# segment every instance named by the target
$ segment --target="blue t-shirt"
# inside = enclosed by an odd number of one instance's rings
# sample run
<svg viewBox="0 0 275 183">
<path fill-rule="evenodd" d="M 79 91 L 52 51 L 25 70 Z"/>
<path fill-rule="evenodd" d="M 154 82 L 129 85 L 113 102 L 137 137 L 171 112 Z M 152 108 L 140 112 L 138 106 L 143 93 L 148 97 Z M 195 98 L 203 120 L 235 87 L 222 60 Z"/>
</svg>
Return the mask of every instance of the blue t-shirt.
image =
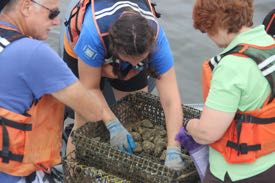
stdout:
<svg viewBox="0 0 275 183">
<path fill-rule="evenodd" d="M 87 64 L 93 67 L 101 67 L 105 62 L 105 50 L 102 44 L 94 22 L 91 7 L 91 5 L 87 8 L 80 35 L 78 40 L 74 48 L 74 51 L 78 57 L 84 61 Z M 173 59 L 170 47 L 166 36 L 162 27 L 160 27 L 156 43 L 156 47 L 152 53 L 151 53 L 149 62 L 153 67 L 158 74 L 160 75 L 164 73 L 170 69 L 173 65 Z M 69 39 L 68 33 L 67 29 L 67 36 Z"/>
<path fill-rule="evenodd" d="M 16 182 L 20 181 L 21 177 L 17 176 L 14 176 L 6 174 L 7 173 L 0 172 L 0 182 L 7 183 L 18 183 Z"/>
<path fill-rule="evenodd" d="M 53 93 L 63 89 L 74 83 L 77 79 L 61 58 L 57 54 L 56 52 L 49 47 L 47 43 L 29 38 L 23 38 L 16 41 L 6 47 L 4 51 L 0 53 L 0 106 L 8 110 L 18 113 L 24 113 L 31 105 L 34 99 L 38 99 L 44 95 Z"/>
<path fill-rule="evenodd" d="M 23 38 L 13 42 L 4 49 L 4 51 L 0 53 L 0 107 L 4 108 L 13 112 L 21 114 L 27 111 L 31 105 L 34 99 L 38 99 L 44 95 L 54 93 L 67 87 L 74 83 L 77 79 L 61 58 L 57 54 L 54 50 L 53 50 L 44 42 L 28 38 Z M 13 176 L 0 172 L 0 182 L 9 182 L 11 183 L 19 181 L 21 177 Z M 2 22 L 0 23 L 2 24 L 10 26 L 9 24 Z"/>
</svg>

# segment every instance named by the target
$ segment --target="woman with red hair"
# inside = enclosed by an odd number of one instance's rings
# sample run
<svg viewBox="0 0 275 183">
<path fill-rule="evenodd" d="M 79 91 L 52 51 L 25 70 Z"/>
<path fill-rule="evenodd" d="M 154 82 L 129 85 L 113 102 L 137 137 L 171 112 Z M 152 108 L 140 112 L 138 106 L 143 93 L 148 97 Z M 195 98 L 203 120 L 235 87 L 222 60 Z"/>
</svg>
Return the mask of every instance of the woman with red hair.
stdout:
<svg viewBox="0 0 275 183">
<path fill-rule="evenodd" d="M 275 54 L 275 42 L 273 38 L 266 33 L 263 25 L 252 28 L 253 8 L 253 0 L 196 0 L 193 11 L 193 15 L 194 27 L 207 35 L 218 47 L 223 48 L 223 51 L 203 64 L 203 92 L 205 103 L 200 119 L 190 119 L 184 126 L 189 135 L 193 137 L 195 141 L 201 144 L 209 144 L 209 165 L 203 183 L 229 182 L 240 182 L 251 183 L 262 182 L 269 183 L 274 182 L 275 174 L 275 89 L 275 76 L 274 72 Z"/>
</svg>

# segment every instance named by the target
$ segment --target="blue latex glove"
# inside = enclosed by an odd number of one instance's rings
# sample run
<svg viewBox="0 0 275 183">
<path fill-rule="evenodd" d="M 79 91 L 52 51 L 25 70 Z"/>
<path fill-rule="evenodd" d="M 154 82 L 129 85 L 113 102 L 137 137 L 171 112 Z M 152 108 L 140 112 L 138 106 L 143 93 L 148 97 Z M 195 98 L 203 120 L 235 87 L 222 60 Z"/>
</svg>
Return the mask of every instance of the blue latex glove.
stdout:
<svg viewBox="0 0 275 183">
<path fill-rule="evenodd" d="M 166 166 L 169 168 L 176 170 L 180 170 L 184 168 L 184 163 L 182 159 L 181 150 L 179 147 L 167 147 L 165 163 L 165 167 Z"/>
<path fill-rule="evenodd" d="M 117 118 L 108 123 L 106 126 L 110 133 L 110 144 L 115 147 L 122 151 L 132 154 L 136 147 L 136 145 L 133 139 L 131 134 L 125 129 Z"/>
</svg>

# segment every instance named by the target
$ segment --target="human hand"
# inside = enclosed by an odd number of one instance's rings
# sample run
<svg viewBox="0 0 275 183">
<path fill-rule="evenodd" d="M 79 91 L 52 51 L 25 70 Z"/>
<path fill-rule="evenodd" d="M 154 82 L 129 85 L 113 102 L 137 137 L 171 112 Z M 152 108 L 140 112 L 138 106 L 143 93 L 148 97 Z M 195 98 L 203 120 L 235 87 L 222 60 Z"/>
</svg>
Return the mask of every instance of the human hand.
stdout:
<svg viewBox="0 0 275 183">
<path fill-rule="evenodd" d="M 131 69 L 125 77 L 125 78 L 122 79 L 126 81 L 127 80 L 129 80 L 138 74 L 140 71 L 139 71 L 132 69 Z"/>
<path fill-rule="evenodd" d="M 176 136 L 176 139 L 179 143 L 180 141 L 181 146 L 189 151 L 194 151 L 192 150 L 196 149 L 201 146 L 201 145 L 194 141 L 195 140 L 191 137 L 193 136 L 188 135 L 184 127 L 182 127 L 179 132 Z"/>
<path fill-rule="evenodd" d="M 113 70 L 113 66 L 110 64 L 106 64 L 102 66 L 101 75 L 103 77 L 114 79 L 118 79 L 118 76 L 114 74 Z"/>
<path fill-rule="evenodd" d="M 115 118 L 115 119 L 109 122 L 108 122 L 106 126 L 110 133 L 110 144 L 115 147 L 122 151 L 132 154 L 136 147 L 136 146 L 131 134 L 125 129 L 117 118 Z"/>
<path fill-rule="evenodd" d="M 166 166 L 171 169 L 180 170 L 184 168 L 184 163 L 182 159 L 181 150 L 179 147 L 167 147 L 165 163 L 165 167 Z"/>
<path fill-rule="evenodd" d="M 181 146 L 188 150 L 189 153 L 195 165 L 201 180 L 201 181 L 204 179 L 206 170 L 208 166 L 209 162 L 209 156 L 208 147 L 207 145 L 203 145 L 196 143 L 192 137 L 193 136 L 188 135 L 184 127 L 182 127 L 176 137 L 176 140 L 180 142 Z"/>
</svg>

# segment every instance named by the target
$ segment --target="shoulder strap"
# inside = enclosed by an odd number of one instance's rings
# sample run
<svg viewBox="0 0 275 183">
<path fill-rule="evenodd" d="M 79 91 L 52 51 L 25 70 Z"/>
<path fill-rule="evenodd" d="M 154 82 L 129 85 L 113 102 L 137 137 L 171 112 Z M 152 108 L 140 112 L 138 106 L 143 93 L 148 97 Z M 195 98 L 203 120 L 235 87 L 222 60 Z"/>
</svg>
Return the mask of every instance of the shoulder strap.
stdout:
<svg viewBox="0 0 275 183">
<path fill-rule="evenodd" d="M 122 1 L 112 0 L 95 0 L 93 5 L 94 7 L 94 21 L 97 28 L 98 33 L 101 38 L 102 44 L 105 49 L 106 53 L 106 58 L 112 57 L 111 56 L 108 50 L 109 45 L 108 30 L 111 23 L 117 19 L 123 11 L 128 9 L 129 8 L 141 14 L 148 20 L 150 25 L 154 28 L 156 36 L 157 36 L 159 30 L 159 26 L 156 20 L 157 13 L 155 12 L 154 8 L 151 3 L 150 0 L 132 0 L 126 1 L 120 0 Z"/>
<path fill-rule="evenodd" d="M 15 41 L 24 37 L 25 37 L 24 35 L 14 30 L 4 29 L 5 28 L 0 28 L 0 51 L 1 53 L 4 49 L 6 47 L 11 43 L 14 41 Z"/>
<path fill-rule="evenodd" d="M 156 8 L 157 4 L 154 2 L 152 2 L 150 3 L 153 11 L 156 17 L 156 18 L 160 18 L 161 17 L 161 13 L 158 13 L 160 12 L 156 10 Z"/>
<path fill-rule="evenodd" d="M 274 74 L 275 68 L 275 44 L 272 45 L 267 47 L 249 47 L 245 50 L 244 50 L 243 54 L 249 57 L 254 60 L 257 64 L 263 75 L 265 76 L 269 83 L 272 91 L 272 96 L 271 94 L 269 102 L 270 101 L 274 98 L 275 98 L 275 72 Z"/>
<path fill-rule="evenodd" d="M 240 44 L 230 50 L 229 51 L 222 54 L 216 56 L 210 59 L 209 64 L 212 70 L 217 65 L 218 65 L 222 58 L 228 55 L 236 55 L 248 57 L 255 61 L 262 73 L 266 78 L 268 81 L 270 85 L 272 90 L 272 94 L 270 98 L 270 100 L 274 98 L 275 98 L 275 48 L 275 44 L 268 46 L 260 46 L 244 44 Z"/>
<path fill-rule="evenodd" d="M 73 45 L 75 44 L 79 36 L 83 22 L 86 10 L 88 6 L 91 2 L 91 0 L 80 0 L 72 9 L 70 13 L 69 19 L 64 22 L 64 23 L 67 28 L 68 26 L 68 30 L 70 38 L 70 39 Z"/>
<path fill-rule="evenodd" d="M 275 9 L 272 10 L 272 11 L 268 13 L 268 14 L 264 19 L 263 23 L 265 26 L 265 28 L 266 32 L 275 38 Z"/>
</svg>

